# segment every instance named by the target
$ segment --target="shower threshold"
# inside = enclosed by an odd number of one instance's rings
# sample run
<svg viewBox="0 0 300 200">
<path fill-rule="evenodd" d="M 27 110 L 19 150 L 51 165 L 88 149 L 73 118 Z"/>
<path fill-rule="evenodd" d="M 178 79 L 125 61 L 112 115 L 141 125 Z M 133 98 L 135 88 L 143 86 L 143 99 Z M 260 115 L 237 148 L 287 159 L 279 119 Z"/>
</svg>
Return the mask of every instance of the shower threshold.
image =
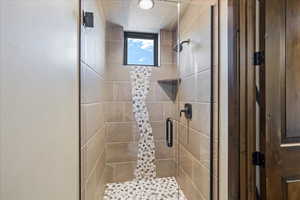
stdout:
<svg viewBox="0 0 300 200">
<path fill-rule="evenodd" d="M 164 178 L 158 178 L 147 180 L 136 180 L 119 183 L 111 183 L 107 184 L 104 196 L 104 200 L 187 200 L 174 177 L 166 177 Z"/>
</svg>

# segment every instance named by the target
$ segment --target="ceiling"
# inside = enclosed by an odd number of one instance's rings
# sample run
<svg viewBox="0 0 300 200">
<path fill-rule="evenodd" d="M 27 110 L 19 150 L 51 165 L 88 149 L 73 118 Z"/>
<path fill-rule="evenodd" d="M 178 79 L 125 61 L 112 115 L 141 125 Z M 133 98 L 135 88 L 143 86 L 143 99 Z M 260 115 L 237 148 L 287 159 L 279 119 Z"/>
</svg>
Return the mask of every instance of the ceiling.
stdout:
<svg viewBox="0 0 300 200">
<path fill-rule="evenodd" d="M 177 7 L 177 3 L 160 1 L 155 0 L 155 4 L 153 8 L 149 10 L 143 10 L 138 7 L 138 0 L 101 0 L 107 20 L 112 23 L 117 24 L 123 26 L 125 30 L 136 31 L 153 32 L 157 32 L 161 29 L 166 29 L 171 30 L 176 25 L 177 19 L 177 14 L 178 10 Z"/>
</svg>

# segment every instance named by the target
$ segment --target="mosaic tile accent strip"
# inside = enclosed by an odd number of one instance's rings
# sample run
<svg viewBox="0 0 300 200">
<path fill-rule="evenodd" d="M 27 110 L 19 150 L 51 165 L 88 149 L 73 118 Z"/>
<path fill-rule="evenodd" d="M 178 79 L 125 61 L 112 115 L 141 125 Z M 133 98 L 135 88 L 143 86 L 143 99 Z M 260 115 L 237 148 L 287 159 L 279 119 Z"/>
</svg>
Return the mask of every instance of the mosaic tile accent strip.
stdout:
<svg viewBox="0 0 300 200">
<path fill-rule="evenodd" d="M 153 136 L 152 129 L 149 118 L 149 114 L 146 105 L 146 97 L 150 90 L 150 80 L 152 70 L 151 67 L 134 66 L 130 72 L 132 91 L 133 114 L 137 123 L 139 134 L 138 150 L 137 161 L 137 165 L 135 171 L 135 180 L 147 179 L 156 178 L 155 153 L 155 145 Z"/>
<path fill-rule="evenodd" d="M 107 184 L 104 196 L 104 200 L 187 200 L 182 191 L 179 187 L 174 177 L 168 177 L 166 178 L 158 178 L 145 180 L 135 180 L 122 183 L 113 183 Z"/>
</svg>

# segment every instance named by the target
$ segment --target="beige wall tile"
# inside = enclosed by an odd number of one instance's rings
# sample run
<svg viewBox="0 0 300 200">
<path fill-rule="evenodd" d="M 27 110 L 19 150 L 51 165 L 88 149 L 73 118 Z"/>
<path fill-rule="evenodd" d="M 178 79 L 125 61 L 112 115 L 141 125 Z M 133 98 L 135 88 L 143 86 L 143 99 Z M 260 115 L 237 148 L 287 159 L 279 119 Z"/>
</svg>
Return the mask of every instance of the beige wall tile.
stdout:
<svg viewBox="0 0 300 200">
<path fill-rule="evenodd" d="M 181 96 L 180 101 L 194 102 L 195 101 L 196 93 L 196 77 L 197 76 L 193 75 L 186 78 L 182 79 L 181 84 Z"/>
<path fill-rule="evenodd" d="M 96 196 L 97 183 L 95 170 L 87 180 L 85 187 L 85 200 L 95 200 Z"/>
<path fill-rule="evenodd" d="M 87 65 L 82 65 L 82 67 L 86 69 L 83 70 L 85 70 L 84 75 L 85 75 L 84 80 L 84 90 L 83 88 L 84 102 L 82 103 L 93 103 L 101 101 L 102 94 L 101 93 L 101 86 L 102 78 L 94 71 L 89 67 Z"/>
<path fill-rule="evenodd" d="M 156 140 L 164 140 L 165 138 L 165 123 L 163 122 L 151 122 L 152 129 L 154 138 Z"/>
<path fill-rule="evenodd" d="M 124 27 L 116 25 L 112 25 L 111 24 L 110 28 L 109 32 L 110 31 L 108 35 L 109 35 L 109 40 L 112 41 L 123 41 L 124 37 L 123 28 Z"/>
<path fill-rule="evenodd" d="M 173 79 L 178 78 L 176 70 L 176 65 L 171 63 L 168 64 L 164 63 L 160 63 L 162 64 L 158 67 L 153 67 L 151 81 L 163 80 L 164 79 Z"/>
<path fill-rule="evenodd" d="M 126 163 L 122 163 L 114 164 L 114 182 L 122 182 L 132 180 L 134 177 L 134 171 L 136 166 L 136 162 L 130 162 Z"/>
<path fill-rule="evenodd" d="M 190 122 L 191 127 L 195 129 L 208 136 L 210 135 L 210 104 L 208 103 L 194 103 L 192 104 L 193 110 L 193 117 L 191 121 Z"/>
<path fill-rule="evenodd" d="M 194 160 L 193 162 L 192 169 L 193 169 L 192 180 L 197 188 L 202 194 L 205 198 L 205 199 L 209 199 L 210 187 L 210 173 L 209 169 L 204 166 L 197 161 Z"/>
<path fill-rule="evenodd" d="M 201 11 L 198 6 L 194 6 L 194 8 L 190 7 L 187 15 L 182 19 L 181 24 L 181 33 L 182 39 L 191 38 L 191 43 L 187 49 L 191 52 L 188 53 L 193 61 L 194 67 L 198 72 L 210 66 L 210 9 L 208 9 L 209 6 Z"/>
<path fill-rule="evenodd" d="M 107 122 L 122 122 L 124 117 L 124 104 L 122 103 L 109 102 L 105 102 L 103 105 L 104 114 Z"/>
<path fill-rule="evenodd" d="M 135 120 L 134 118 L 132 106 L 132 103 L 124 103 L 124 111 L 123 116 L 124 114 L 123 119 L 123 121 L 126 122 L 131 122 Z"/>
<path fill-rule="evenodd" d="M 102 154 L 103 154 L 105 145 L 105 130 L 104 128 L 100 130 L 99 130 L 97 134 L 89 140 L 87 145 L 86 152 L 86 175 L 89 176 L 89 175 L 94 168 L 95 168 L 97 161 Z"/>
<path fill-rule="evenodd" d="M 163 104 L 164 110 L 163 108 L 164 112 L 164 116 L 163 118 L 165 121 L 168 117 L 172 117 L 170 118 L 177 120 L 179 119 L 179 112 L 177 103 L 169 102 L 167 102 Z"/>
<path fill-rule="evenodd" d="M 109 44 L 109 50 L 107 60 L 110 63 L 123 64 L 123 47 L 124 43 L 121 41 L 110 41 Z"/>
<path fill-rule="evenodd" d="M 133 179 L 134 177 L 134 171 L 136 167 L 136 162 L 124 162 L 122 163 L 114 163 L 113 166 L 113 173 L 114 175 L 113 182 L 120 182 L 129 181 Z M 157 177 L 166 177 L 175 176 L 176 174 L 176 163 L 172 160 L 156 160 L 157 173 Z"/>
<path fill-rule="evenodd" d="M 113 167 L 109 164 L 107 162 L 104 172 L 105 176 L 104 177 L 105 183 L 109 183 L 113 182 Z"/>
<path fill-rule="evenodd" d="M 107 165 L 106 165 L 104 169 L 101 177 L 98 183 L 97 188 L 96 194 L 97 198 L 96 200 L 102 200 L 104 195 L 105 187 L 106 189 L 105 185 L 110 182 L 112 182 L 113 178 L 112 180 L 113 174 L 113 170 L 111 166 Z"/>
<path fill-rule="evenodd" d="M 101 86 L 101 94 L 102 92 L 104 97 L 103 98 L 104 101 L 113 101 L 114 95 L 114 84 L 112 82 L 104 81 L 102 85 Z"/>
<path fill-rule="evenodd" d="M 129 82 L 115 82 L 114 85 L 114 101 L 130 101 L 132 100 L 131 87 L 131 83 Z"/>
<path fill-rule="evenodd" d="M 160 40 L 162 44 L 167 45 L 172 45 L 173 43 L 173 31 L 163 30 L 161 30 L 160 33 Z"/>
<path fill-rule="evenodd" d="M 206 136 L 192 129 L 188 129 L 188 137 L 187 144 L 183 146 L 197 159 L 203 162 L 207 162 L 209 159 L 210 145 L 209 138 Z"/>
<path fill-rule="evenodd" d="M 179 67 L 180 77 L 183 79 L 187 77 L 188 76 L 193 75 L 191 74 L 195 73 L 195 69 L 193 67 L 193 61 L 191 52 L 190 48 L 184 48 L 180 54 L 180 69 Z"/>
<path fill-rule="evenodd" d="M 179 122 L 175 120 L 172 120 L 173 124 L 173 134 L 174 144 L 176 142 L 177 144 L 178 140 L 178 133 L 179 129 L 178 131 L 179 126 Z"/>
<path fill-rule="evenodd" d="M 104 77 L 105 77 L 105 80 L 114 81 L 130 81 L 130 74 L 129 76 L 130 67 L 128 66 L 123 66 L 122 63 L 112 63 L 108 62 Z"/>
<path fill-rule="evenodd" d="M 211 55 L 210 50 L 210 42 L 208 38 L 207 41 L 205 41 L 197 39 L 192 39 L 191 49 L 193 57 L 193 61 L 195 64 L 195 68 L 197 72 L 199 72 L 207 69 L 211 66 L 210 55 Z M 201 48 L 198 47 L 201 45 Z"/>
<path fill-rule="evenodd" d="M 173 158 L 174 154 L 174 149 L 176 148 L 172 147 L 172 148 L 167 147 L 165 139 L 164 141 L 155 141 L 155 153 L 156 159 L 169 159 Z"/>
<path fill-rule="evenodd" d="M 173 61 L 173 49 L 172 44 L 164 44 L 164 43 L 160 45 L 161 50 L 160 55 L 161 53 L 161 64 L 171 64 L 175 63 Z"/>
<path fill-rule="evenodd" d="M 178 137 L 179 141 L 180 144 L 187 145 L 188 139 L 188 134 L 187 127 L 185 126 L 181 123 L 179 123 L 178 131 L 179 131 Z"/>
<path fill-rule="evenodd" d="M 196 101 L 201 102 L 210 102 L 210 98 L 211 94 L 210 88 L 211 84 L 210 69 L 205 71 L 204 71 L 197 74 L 196 77 L 196 84 L 195 88 L 196 94 Z"/>
<path fill-rule="evenodd" d="M 206 200 L 197 189 L 192 181 L 182 169 L 179 169 L 179 174 L 177 178 L 178 184 L 179 182 L 180 187 L 183 191 L 188 200 Z"/>
<path fill-rule="evenodd" d="M 210 104 L 208 103 L 192 103 L 193 115 L 191 120 L 187 120 L 184 115 L 181 116 L 180 121 L 180 122 L 186 126 L 189 125 L 189 127 L 194 129 L 208 136 L 210 135 Z M 185 102 L 180 102 L 180 109 L 184 109 L 184 106 Z"/>
<path fill-rule="evenodd" d="M 158 160 L 156 161 L 157 173 L 157 177 L 169 177 L 176 176 L 176 162 L 175 164 L 174 160 Z"/>
<path fill-rule="evenodd" d="M 81 107 L 83 107 L 83 113 L 82 113 L 84 117 L 85 118 L 83 122 L 84 122 L 83 127 L 84 125 L 84 138 L 83 142 L 86 143 L 86 141 L 90 139 L 98 130 L 103 128 L 105 126 L 104 122 L 105 122 L 103 109 L 102 104 L 103 103 L 96 103 L 94 104 L 85 104 Z"/>
<path fill-rule="evenodd" d="M 148 112 L 149 112 L 150 121 L 162 121 L 163 119 L 163 104 L 161 103 L 147 103 Z"/>
<path fill-rule="evenodd" d="M 138 135 L 137 130 L 137 128 L 134 122 L 131 122 L 127 123 L 108 123 L 106 126 L 106 141 L 107 143 L 116 142 L 127 142 L 136 141 Z"/>
<path fill-rule="evenodd" d="M 95 169 L 96 171 L 97 185 L 99 185 L 102 175 L 103 176 L 106 164 L 106 154 L 104 150 L 103 152 L 100 156 L 97 161 L 97 164 Z"/>
<path fill-rule="evenodd" d="M 106 145 L 106 155 L 107 161 L 108 163 L 117 162 L 121 162 L 136 161 L 137 155 L 137 144 L 135 143 L 109 143 L 107 144 Z"/>
<path fill-rule="evenodd" d="M 193 161 L 193 157 L 181 144 L 179 147 L 179 165 L 185 172 L 191 179 L 192 177 L 192 173 Z"/>
</svg>

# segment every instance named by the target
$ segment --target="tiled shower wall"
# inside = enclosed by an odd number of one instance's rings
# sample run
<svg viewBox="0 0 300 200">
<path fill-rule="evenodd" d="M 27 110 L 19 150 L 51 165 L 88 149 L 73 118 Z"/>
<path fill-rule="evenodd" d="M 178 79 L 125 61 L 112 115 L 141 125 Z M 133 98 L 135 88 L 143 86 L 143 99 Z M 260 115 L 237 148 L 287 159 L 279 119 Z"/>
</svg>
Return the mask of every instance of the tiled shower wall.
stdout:
<svg viewBox="0 0 300 200">
<path fill-rule="evenodd" d="M 138 134 L 132 111 L 130 75 L 129 77 L 130 66 L 123 66 L 123 28 L 112 24 L 108 24 L 106 37 L 107 55 L 107 65 L 105 77 L 106 81 L 106 86 L 110 92 L 104 106 L 104 111 L 106 118 L 106 140 L 105 144 L 106 154 L 106 164 L 113 172 L 110 182 L 114 182 L 132 180 L 137 158 L 137 150 Z M 161 63 L 160 67 L 153 67 L 151 83 L 151 89 L 147 99 L 147 105 L 154 136 L 156 148 L 156 156 L 157 174 L 159 177 L 170 176 L 174 176 L 176 172 L 176 165 L 174 161 L 175 157 L 175 148 L 167 148 L 165 138 L 165 119 L 168 117 L 174 117 L 175 114 L 176 104 L 171 101 L 158 84 L 156 80 L 176 78 L 176 67 L 172 55 L 172 32 L 162 30 L 160 36 L 161 40 L 160 44 L 161 52 Z"/>
<path fill-rule="evenodd" d="M 210 114 L 211 72 L 211 31 L 210 6 L 214 1 L 200 2 L 193 1 L 187 9 L 181 20 L 180 27 L 181 40 L 191 39 L 191 44 L 184 47 L 180 55 L 180 63 L 179 68 L 181 81 L 181 89 L 179 100 L 181 109 L 185 103 L 191 103 L 193 108 L 193 119 L 189 121 L 182 117 L 179 122 L 178 134 L 179 136 L 179 170 L 178 181 L 185 194 L 189 200 L 206 200 L 210 199 L 209 195 L 210 185 Z M 216 79 L 214 80 L 215 86 L 215 98 L 214 103 L 215 117 L 214 122 L 215 126 L 214 135 L 214 163 L 217 163 L 218 140 L 217 137 L 218 133 L 217 102 L 217 79 L 218 71 L 217 50 L 218 46 L 217 41 L 217 24 L 215 20 L 215 25 L 214 29 L 216 34 L 213 38 L 215 42 L 214 49 L 214 72 Z M 214 165 L 214 181 L 217 183 L 217 165 Z M 214 189 L 214 196 L 217 197 L 217 184 L 215 184 Z"/>
<path fill-rule="evenodd" d="M 104 101 L 108 98 L 107 91 L 107 87 L 104 79 L 105 61 L 105 28 L 106 24 L 101 5 L 98 0 L 83 0 L 83 10 L 95 13 L 94 14 L 94 18 L 95 28 L 86 28 L 82 27 L 81 49 L 82 53 L 81 58 L 81 135 L 81 192 L 83 200 L 99 200 L 103 195 L 104 189 L 104 185 L 110 173 L 105 167 L 105 128 Z"/>
</svg>

